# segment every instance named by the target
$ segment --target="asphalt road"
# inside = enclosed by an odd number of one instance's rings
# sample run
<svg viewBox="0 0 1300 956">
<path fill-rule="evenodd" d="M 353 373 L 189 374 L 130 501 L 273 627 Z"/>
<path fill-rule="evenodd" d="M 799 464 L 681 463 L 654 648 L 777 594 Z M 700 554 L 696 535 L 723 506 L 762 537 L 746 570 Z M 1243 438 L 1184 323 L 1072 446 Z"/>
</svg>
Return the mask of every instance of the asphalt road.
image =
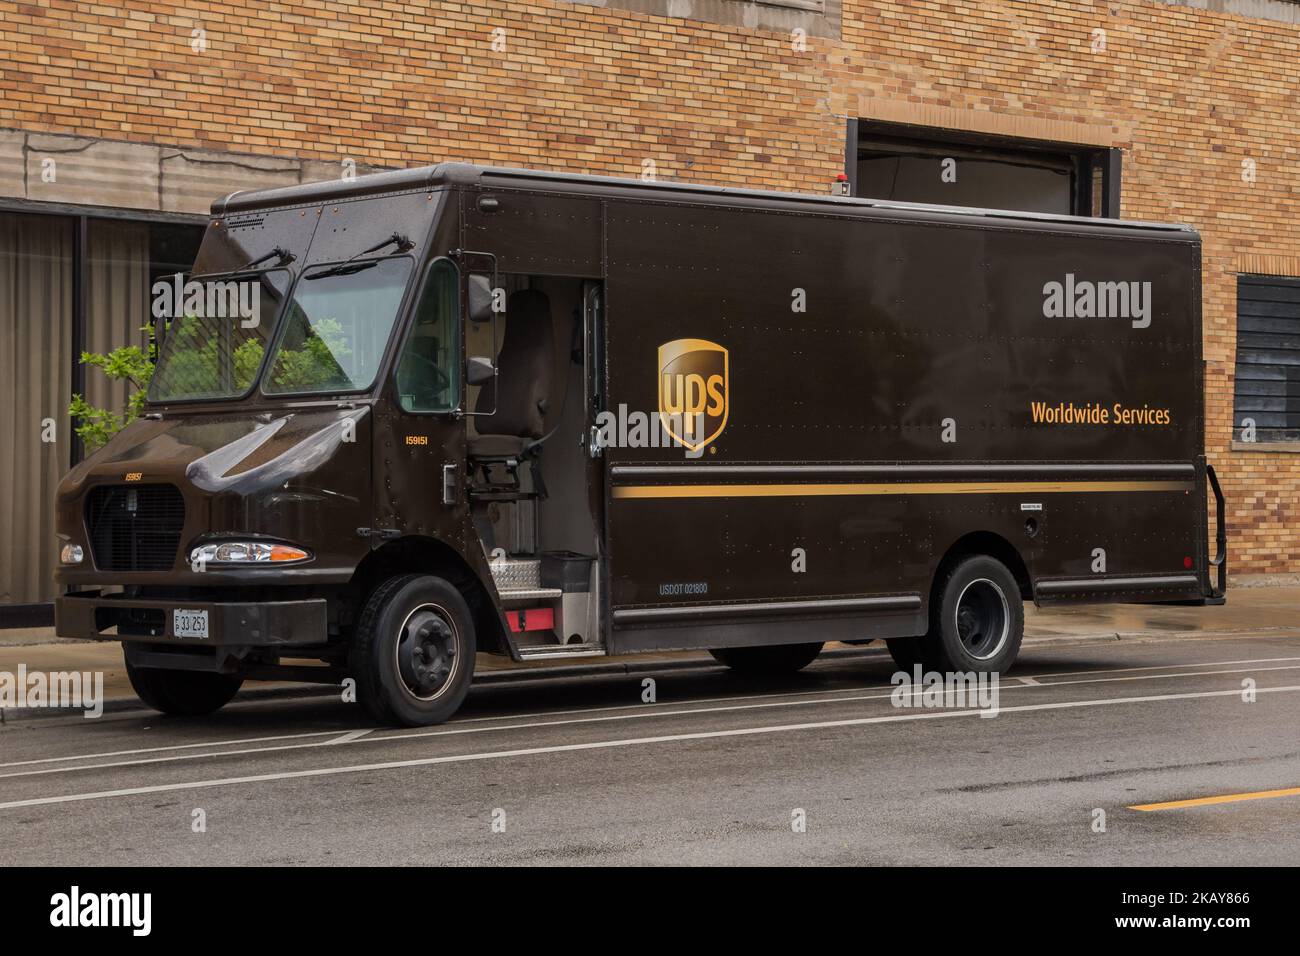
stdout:
<svg viewBox="0 0 1300 956">
<path fill-rule="evenodd" d="M 373 728 L 355 706 L 322 697 L 236 702 L 211 718 L 178 721 L 143 712 L 18 720 L 0 729 L 0 864 L 753 864 L 1295 864 L 1300 861 L 1300 794 L 1148 810 L 1131 806 L 1300 787 L 1300 632 L 1256 636 L 1045 642 L 1026 647 L 1016 671 L 1002 680 L 997 717 L 969 709 L 898 708 L 890 701 L 892 666 L 883 653 L 816 663 L 795 678 L 744 680 L 718 667 L 655 675 L 656 703 L 642 702 L 644 674 L 477 686 L 455 722 L 421 731 Z M 1253 703 L 1242 700 L 1247 677 L 1258 690 Z"/>
</svg>

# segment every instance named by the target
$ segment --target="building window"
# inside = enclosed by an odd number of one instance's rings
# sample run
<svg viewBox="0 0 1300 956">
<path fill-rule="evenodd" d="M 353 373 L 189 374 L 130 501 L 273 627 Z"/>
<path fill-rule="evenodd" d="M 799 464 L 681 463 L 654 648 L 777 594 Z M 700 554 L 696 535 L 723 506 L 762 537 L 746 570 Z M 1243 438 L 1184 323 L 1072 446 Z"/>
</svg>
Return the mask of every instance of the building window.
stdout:
<svg viewBox="0 0 1300 956">
<path fill-rule="evenodd" d="M 189 271 L 196 257 L 203 230 L 194 225 L 110 219 L 92 219 L 88 222 L 86 266 L 87 293 L 83 350 L 101 354 L 133 343 L 147 351 L 154 322 L 151 307 L 151 289 L 157 279 Z M 127 399 L 129 386 L 91 371 L 85 374 L 83 394 L 92 405 L 120 409 Z"/>
<path fill-rule="evenodd" d="M 1234 407 L 1234 438 L 1244 442 L 1300 442 L 1300 278 L 1243 275 L 1238 278 L 1237 299 L 1237 340 Z"/>
<path fill-rule="evenodd" d="M 1086 216 L 1118 216 L 1119 151 L 1101 148 L 976 134 L 862 120 L 850 123 L 849 175 L 853 194 L 864 198 Z"/>
<path fill-rule="evenodd" d="M 72 389 L 73 346 L 74 218 L 0 212 L 0 450 L 0 486 L 5 492 L 0 497 L 0 604 L 21 605 L 51 600 L 54 591 L 51 576 L 56 554 L 52 511 L 56 486 L 70 465 L 71 431 L 66 412 Z"/>
<path fill-rule="evenodd" d="M 55 559 L 53 500 L 58 481 L 81 455 L 67 411 L 73 393 L 83 393 L 92 404 L 121 410 L 127 397 L 127 385 L 107 381 L 101 373 L 78 364 L 81 351 L 105 352 L 132 343 L 147 349 L 151 284 L 160 276 L 190 269 L 205 227 L 200 217 L 173 217 L 173 221 L 117 217 L 112 211 L 93 212 L 53 206 L 58 212 L 0 211 L 0 448 L 6 451 L 0 461 L 0 599 L 0 626 L 50 624 L 49 602 L 55 597 L 52 575 Z"/>
</svg>

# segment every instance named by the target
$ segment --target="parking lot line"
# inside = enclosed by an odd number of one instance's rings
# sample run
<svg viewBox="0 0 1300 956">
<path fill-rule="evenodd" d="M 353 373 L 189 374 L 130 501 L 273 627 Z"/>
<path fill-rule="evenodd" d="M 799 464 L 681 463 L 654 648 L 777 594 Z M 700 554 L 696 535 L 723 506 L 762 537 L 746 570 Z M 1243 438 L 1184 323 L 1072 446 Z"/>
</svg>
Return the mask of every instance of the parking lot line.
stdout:
<svg viewBox="0 0 1300 956">
<path fill-rule="evenodd" d="M 303 770 L 210 779 L 31 798 L 0 803 L 1 810 L 268 782 L 481 761 L 738 737 L 767 735 L 880 724 L 983 716 L 987 712 L 979 710 L 943 710 L 847 719 L 693 732 L 644 737 L 614 739 L 528 748 L 479 752 L 344 766 L 321 767 Z M 1155 703 L 1240 696 L 1241 689 L 1042 703 L 1001 707 L 997 714 L 1020 713 L 1145 703 Z M 1256 694 L 1298 692 L 1300 684 L 1257 689 Z"/>
<path fill-rule="evenodd" d="M 1220 795 L 1130 806 L 1128 809 L 1140 811 L 1157 811 L 1265 799 L 1293 796 L 1300 796 L 1300 787 Z"/>
</svg>

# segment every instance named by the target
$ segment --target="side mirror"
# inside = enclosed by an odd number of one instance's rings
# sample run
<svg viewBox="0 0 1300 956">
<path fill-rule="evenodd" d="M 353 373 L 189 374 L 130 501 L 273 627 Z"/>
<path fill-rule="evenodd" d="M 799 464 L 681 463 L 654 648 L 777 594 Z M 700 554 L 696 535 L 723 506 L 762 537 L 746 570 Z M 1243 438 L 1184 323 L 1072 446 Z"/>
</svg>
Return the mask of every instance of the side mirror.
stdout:
<svg viewBox="0 0 1300 956">
<path fill-rule="evenodd" d="M 487 322 L 493 318 L 492 303 L 494 299 L 489 276 L 479 273 L 473 273 L 468 276 L 468 317 L 475 323 Z"/>
<path fill-rule="evenodd" d="M 496 369 L 491 359 L 481 356 L 475 356 L 467 359 L 466 378 L 468 384 L 474 386 L 481 385 L 493 379 L 496 373 Z"/>
</svg>

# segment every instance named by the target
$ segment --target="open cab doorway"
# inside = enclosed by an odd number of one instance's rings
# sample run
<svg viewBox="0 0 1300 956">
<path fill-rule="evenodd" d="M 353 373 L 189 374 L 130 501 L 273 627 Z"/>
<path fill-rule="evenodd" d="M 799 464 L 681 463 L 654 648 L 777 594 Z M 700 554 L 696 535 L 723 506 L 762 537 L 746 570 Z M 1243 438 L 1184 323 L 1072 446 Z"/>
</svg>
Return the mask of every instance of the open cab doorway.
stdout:
<svg viewBox="0 0 1300 956">
<path fill-rule="evenodd" d="M 584 279 L 507 274 L 499 276 L 495 289 L 505 309 L 488 321 L 470 321 L 465 329 L 470 370 L 482 378 L 470 385 L 467 406 L 468 492 L 476 531 L 489 558 L 492 580 L 519 657 L 526 659 L 593 656 L 605 653 L 600 609 L 604 482 L 599 446 L 592 439 L 603 399 L 600 380 L 601 295 L 599 282 Z"/>
</svg>

